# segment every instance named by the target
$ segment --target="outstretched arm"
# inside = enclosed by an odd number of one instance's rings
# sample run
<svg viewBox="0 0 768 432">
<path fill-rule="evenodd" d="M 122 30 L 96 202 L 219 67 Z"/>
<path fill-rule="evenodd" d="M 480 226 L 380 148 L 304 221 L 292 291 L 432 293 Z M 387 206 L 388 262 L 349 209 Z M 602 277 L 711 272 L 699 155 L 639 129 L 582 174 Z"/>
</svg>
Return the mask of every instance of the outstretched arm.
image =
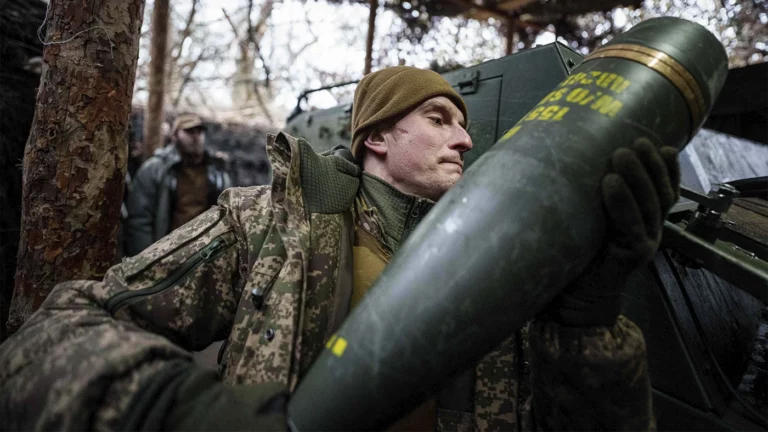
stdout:
<svg viewBox="0 0 768 432">
<path fill-rule="evenodd" d="M 660 243 L 663 224 L 666 214 L 679 197 L 680 176 L 676 150 L 665 146 L 659 150 L 648 140 L 640 139 L 629 149 L 618 149 L 612 157 L 611 170 L 602 181 L 602 194 L 608 227 L 605 245 L 585 271 L 552 303 L 533 326 L 531 334 L 532 362 L 532 385 L 536 422 L 541 430 L 655 430 L 645 344 L 641 330 L 628 319 L 619 315 L 621 306 L 620 296 L 630 274 L 651 260 Z"/>
<path fill-rule="evenodd" d="M 271 430 L 285 428 L 281 410 L 286 393 L 279 386 L 229 387 L 220 382 L 214 373 L 201 370 L 194 363 L 188 350 L 200 349 L 228 334 L 243 285 L 242 263 L 248 247 L 238 220 L 239 200 L 236 193 L 230 191 L 223 194 L 217 206 L 136 256 L 111 269 L 103 281 L 75 281 L 59 284 L 36 313 L 0 349 L 0 424 L 7 430 L 109 430 L 214 429 L 241 430 L 246 428 Z"/>
</svg>

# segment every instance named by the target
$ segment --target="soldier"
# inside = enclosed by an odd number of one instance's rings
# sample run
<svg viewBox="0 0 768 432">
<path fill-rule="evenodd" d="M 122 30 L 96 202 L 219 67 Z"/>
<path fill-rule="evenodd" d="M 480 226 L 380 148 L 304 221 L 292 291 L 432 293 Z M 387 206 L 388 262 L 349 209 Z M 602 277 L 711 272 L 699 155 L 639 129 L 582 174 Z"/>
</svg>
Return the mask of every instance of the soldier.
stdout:
<svg viewBox="0 0 768 432">
<path fill-rule="evenodd" d="M 221 155 L 208 151 L 205 147 L 206 128 L 201 118 L 194 114 L 181 114 L 175 119 L 171 133 L 171 144 L 159 150 L 139 168 L 136 174 L 127 202 L 127 213 L 126 252 L 128 256 L 136 255 L 159 239 L 198 216 L 214 204 L 223 190 L 232 186 L 227 169 L 227 159 Z"/>
<path fill-rule="evenodd" d="M 351 151 L 340 149 L 319 156 L 306 143 L 283 133 L 269 138 L 268 149 L 274 172 L 272 185 L 226 190 L 216 206 L 140 254 L 110 269 L 103 281 L 76 281 L 59 284 L 39 311 L 4 346 L 0 354 L 1 420 L 7 429 L 187 429 L 285 429 L 284 403 L 333 333 L 433 204 L 459 179 L 463 171 L 463 154 L 473 147 L 466 129 L 467 112 L 463 100 L 438 73 L 407 67 L 393 67 L 366 76 L 355 91 Z M 514 335 L 470 371 L 470 384 L 450 383 L 433 399 L 396 424 L 392 429 L 490 430 L 539 429 L 649 429 L 653 425 L 643 336 L 635 325 L 618 313 L 622 285 L 632 270 L 648 261 L 659 244 L 662 218 L 675 200 L 679 178 L 674 149 L 657 150 L 647 141 L 630 148 L 617 151 L 602 185 L 603 200 L 611 223 L 605 247 L 589 267 L 530 328 L 530 348 Z M 223 339 L 218 375 L 195 366 L 189 352 Z M 531 424 L 524 356 L 529 350 L 534 371 L 532 386 L 537 425 Z M 472 403 L 456 403 L 460 396 L 469 390 Z"/>
</svg>

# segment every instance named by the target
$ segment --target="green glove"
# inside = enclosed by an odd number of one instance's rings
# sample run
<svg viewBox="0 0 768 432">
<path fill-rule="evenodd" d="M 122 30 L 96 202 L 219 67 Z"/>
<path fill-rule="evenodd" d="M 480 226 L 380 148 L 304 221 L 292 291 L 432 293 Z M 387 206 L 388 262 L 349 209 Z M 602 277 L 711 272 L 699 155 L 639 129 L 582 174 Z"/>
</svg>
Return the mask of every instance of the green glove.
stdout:
<svg viewBox="0 0 768 432">
<path fill-rule="evenodd" d="M 671 147 L 656 148 L 647 138 L 637 139 L 631 148 L 617 149 L 612 156 L 609 173 L 602 180 L 601 190 L 607 225 L 605 244 L 582 274 L 559 295 L 547 309 L 547 316 L 559 323 L 568 326 L 610 326 L 614 324 L 621 308 L 621 291 L 632 272 L 650 262 L 661 241 L 663 223 L 669 210 L 679 198 L 680 173 L 677 150 Z"/>
<path fill-rule="evenodd" d="M 169 362 L 136 390 L 117 429 L 135 431 L 283 431 L 288 429 L 285 413 L 289 394 L 285 387 L 276 383 L 264 383 L 253 385 L 226 385 L 221 382 L 215 371 L 203 369 L 188 361 L 174 360 Z"/>
<path fill-rule="evenodd" d="M 251 431 L 256 432 L 267 431 L 272 432 L 287 431 L 286 415 L 288 392 L 285 387 L 277 383 L 264 383 L 253 385 L 226 385 L 220 382 L 213 371 L 207 371 L 207 376 L 200 374 L 180 385 L 177 397 L 172 409 L 166 414 L 161 430 L 170 431 Z"/>
</svg>

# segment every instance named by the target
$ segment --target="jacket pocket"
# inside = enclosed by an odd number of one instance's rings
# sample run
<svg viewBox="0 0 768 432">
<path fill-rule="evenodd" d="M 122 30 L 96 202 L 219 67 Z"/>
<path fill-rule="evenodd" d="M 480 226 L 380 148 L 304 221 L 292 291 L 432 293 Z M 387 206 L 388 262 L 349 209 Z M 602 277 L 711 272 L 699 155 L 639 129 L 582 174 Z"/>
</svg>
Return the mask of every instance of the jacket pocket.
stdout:
<svg viewBox="0 0 768 432">
<path fill-rule="evenodd" d="M 269 295 L 276 282 L 285 262 L 285 250 L 277 234 L 277 230 L 273 230 L 266 240 L 259 242 L 270 246 L 263 246 L 256 261 L 252 266 L 241 294 L 233 326 L 225 345 L 219 353 L 219 373 L 226 381 L 235 382 L 236 365 L 241 363 L 243 356 L 252 358 L 255 354 L 251 349 L 249 353 L 245 353 L 245 347 L 250 336 L 254 333 L 260 332 L 266 310 L 268 309 Z"/>
<path fill-rule="evenodd" d="M 121 265 L 123 282 L 128 289 L 112 295 L 105 303 L 105 307 L 109 313 L 113 315 L 124 307 L 149 296 L 161 293 L 177 285 L 204 264 L 212 262 L 237 242 L 232 228 L 223 221 L 223 213 L 212 209 L 155 244 L 137 256 L 127 260 Z"/>
<path fill-rule="evenodd" d="M 474 417 L 474 413 L 449 410 L 448 409 L 438 408 L 437 413 L 438 421 L 435 430 L 439 432 L 473 432 L 478 430 Z"/>
</svg>

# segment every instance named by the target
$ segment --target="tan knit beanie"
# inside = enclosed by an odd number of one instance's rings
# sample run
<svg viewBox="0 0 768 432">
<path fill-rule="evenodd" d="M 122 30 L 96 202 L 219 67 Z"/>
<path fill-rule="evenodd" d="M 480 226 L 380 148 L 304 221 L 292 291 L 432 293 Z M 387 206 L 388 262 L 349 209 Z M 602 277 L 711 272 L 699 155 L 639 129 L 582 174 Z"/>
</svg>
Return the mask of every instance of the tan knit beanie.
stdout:
<svg viewBox="0 0 768 432">
<path fill-rule="evenodd" d="M 404 66 L 395 66 L 366 75 L 359 83 L 355 92 L 351 122 L 352 130 L 352 139 L 351 150 L 354 156 L 359 160 L 364 146 L 364 142 L 374 126 L 386 120 L 406 114 L 426 100 L 439 96 L 444 96 L 451 100 L 463 114 L 467 121 L 467 111 L 465 103 L 461 97 L 442 76 L 433 71 Z"/>
</svg>

